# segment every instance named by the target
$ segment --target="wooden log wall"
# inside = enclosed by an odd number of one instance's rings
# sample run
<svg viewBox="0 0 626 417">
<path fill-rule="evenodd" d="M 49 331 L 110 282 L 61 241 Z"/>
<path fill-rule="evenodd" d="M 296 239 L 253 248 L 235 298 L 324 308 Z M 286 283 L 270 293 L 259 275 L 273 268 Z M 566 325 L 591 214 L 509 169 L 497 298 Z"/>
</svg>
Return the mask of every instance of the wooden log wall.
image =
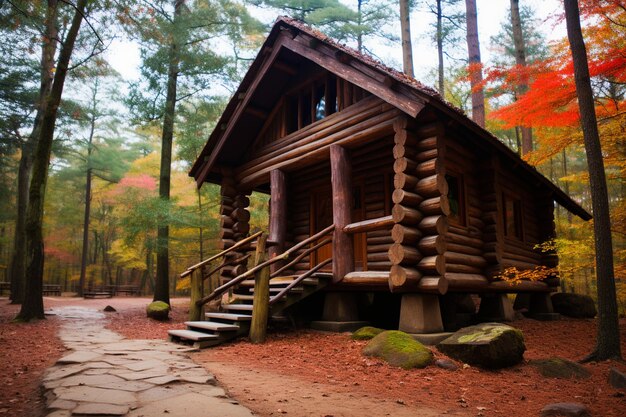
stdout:
<svg viewBox="0 0 626 417">
<path fill-rule="evenodd" d="M 393 243 L 388 251 L 388 257 L 391 264 L 389 286 L 392 291 L 418 291 L 420 281 L 426 276 L 429 282 L 435 282 L 437 288 L 447 288 L 447 285 L 440 285 L 445 279 L 445 261 L 444 254 L 446 250 L 445 233 L 447 229 L 446 215 L 449 210 L 447 199 L 448 188 L 445 179 L 440 138 L 442 130 L 438 123 L 416 127 L 405 117 L 398 117 L 394 123 L 394 173 L 392 199 L 392 217 L 395 223 L 391 232 Z"/>
<path fill-rule="evenodd" d="M 551 196 L 545 192 L 516 175 L 514 171 L 507 169 L 501 169 L 498 176 L 499 186 L 502 190 L 515 190 L 510 195 L 521 202 L 522 217 L 521 221 L 522 233 L 521 239 L 505 235 L 503 239 L 501 263 L 501 268 L 514 267 L 521 269 L 530 269 L 543 264 L 543 253 L 533 248 L 538 244 L 549 238 L 554 232 L 555 228 L 552 208 L 553 204 Z M 553 265 L 556 259 L 552 256 L 551 262 Z M 550 259 L 549 255 L 546 260 Z"/>
<path fill-rule="evenodd" d="M 250 228 L 249 222 L 250 218 L 250 214 L 247 208 L 250 204 L 249 193 L 245 193 L 238 190 L 231 170 L 224 170 L 222 180 L 220 194 L 221 198 L 220 207 L 220 239 L 219 248 L 223 250 L 232 246 L 238 241 L 248 236 Z M 220 281 L 224 283 L 246 271 L 246 264 L 243 262 L 236 265 L 225 267 L 221 270 L 220 277 Z M 239 258 L 246 254 L 244 250 L 230 252 L 227 256 L 230 258 Z"/>
<path fill-rule="evenodd" d="M 447 249 L 445 253 L 446 271 L 450 278 L 449 286 L 451 290 L 483 287 L 487 282 L 483 272 L 487 266 L 487 262 L 484 256 L 484 247 L 483 232 L 486 224 L 483 214 L 485 210 L 484 206 L 492 192 L 484 193 L 485 189 L 493 188 L 493 181 L 489 182 L 490 172 L 482 172 L 483 168 L 472 148 L 461 143 L 459 139 L 447 136 L 444 140 L 445 152 L 445 164 L 446 172 L 457 178 L 461 209 L 459 217 L 450 219 L 448 229 L 446 233 Z"/>
</svg>

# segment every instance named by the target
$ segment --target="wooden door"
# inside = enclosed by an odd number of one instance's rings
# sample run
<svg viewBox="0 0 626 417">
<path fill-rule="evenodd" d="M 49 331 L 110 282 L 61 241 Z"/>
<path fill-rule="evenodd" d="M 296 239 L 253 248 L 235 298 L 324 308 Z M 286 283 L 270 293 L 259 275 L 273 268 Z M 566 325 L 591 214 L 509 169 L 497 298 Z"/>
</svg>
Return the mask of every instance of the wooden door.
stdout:
<svg viewBox="0 0 626 417">
<path fill-rule="evenodd" d="M 313 191 L 311 198 L 311 235 L 319 232 L 333 223 L 332 193 L 330 187 L 324 187 Z M 311 268 L 323 261 L 332 257 L 332 244 L 328 244 L 321 247 L 314 252 L 311 258 Z M 331 271 L 333 265 L 329 264 L 322 269 L 325 271 Z M 323 236 L 322 240 L 328 238 Z"/>
<path fill-rule="evenodd" d="M 311 199 L 311 235 L 316 233 L 333 224 L 332 193 L 330 187 L 323 187 L 312 192 Z M 365 233 L 354 234 L 354 248 L 355 270 L 366 270 L 366 237 Z M 361 184 L 353 187 L 352 222 L 364 220 L 363 185 Z M 332 245 L 328 244 L 318 249 L 311 258 L 311 268 L 323 261 L 332 257 Z M 332 266 L 329 264 L 322 270 L 327 271 L 332 270 Z"/>
</svg>

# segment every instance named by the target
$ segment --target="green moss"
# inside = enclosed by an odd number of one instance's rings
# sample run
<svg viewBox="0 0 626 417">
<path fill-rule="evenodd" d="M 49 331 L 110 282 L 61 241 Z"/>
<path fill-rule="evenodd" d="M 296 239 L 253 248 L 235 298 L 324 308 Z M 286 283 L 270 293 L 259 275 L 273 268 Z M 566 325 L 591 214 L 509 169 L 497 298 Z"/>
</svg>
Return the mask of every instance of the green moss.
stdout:
<svg viewBox="0 0 626 417">
<path fill-rule="evenodd" d="M 432 352 L 420 343 L 415 340 L 409 335 L 400 331 L 384 331 L 372 339 L 364 349 L 363 353 L 368 356 L 378 357 L 384 360 L 393 366 L 397 366 L 406 369 L 427 367 L 432 361 L 433 357 Z"/>
<path fill-rule="evenodd" d="M 161 301 L 156 301 L 149 304 L 146 309 L 147 317 L 160 321 L 166 321 L 169 317 L 170 306 L 166 303 Z"/>
<path fill-rule="evenodd" d="M 383 329 L 377 328 L 370 326 L 366 326 L 357 330 L 352 334 L 351 338 L 354 340 L 369 340 L 373 338 L 384 331 Z"/>
</svg>

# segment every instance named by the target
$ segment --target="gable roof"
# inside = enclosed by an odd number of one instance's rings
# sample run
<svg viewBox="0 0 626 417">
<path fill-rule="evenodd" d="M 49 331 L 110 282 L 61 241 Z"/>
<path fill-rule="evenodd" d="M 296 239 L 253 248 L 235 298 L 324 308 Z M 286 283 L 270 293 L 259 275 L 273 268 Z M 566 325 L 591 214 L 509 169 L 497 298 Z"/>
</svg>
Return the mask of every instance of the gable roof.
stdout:
<svg viewBox="0 0 626 417">
<path fill-rule="evenodd" d="M 426 105 L 449 117 L 480 139 L 480 143 L 529 175 L 539 184 L 548 188 L 553 195 L 554 200 L 573 213 L 585 220 L 591 219 L 591 215 L 560 189 L 490 133 L 467 117 L 463 112 L 446 101 L 433 89 L 424 85 L 412 78 L 336 41 L 298 21 L 287 17 L 279 17 L 235 93 L 231 99 L 190 172 L 200 187 L 210 177 L 217 160 L 224 164 L 236 164 L 236 159 L 243 154 L 242 149 L 246 149 L 262 126 L 264 112 L 263 107 L 271 106 L 280 96 L 280 85 L 285 85 L 288 75 L 294 75 L 293 68 L 288 64 L 304 59 L 366 90 L 412 117 L 416 117 Z M 261 89 L 265 94 L 256 94 Z"/>
</svg>

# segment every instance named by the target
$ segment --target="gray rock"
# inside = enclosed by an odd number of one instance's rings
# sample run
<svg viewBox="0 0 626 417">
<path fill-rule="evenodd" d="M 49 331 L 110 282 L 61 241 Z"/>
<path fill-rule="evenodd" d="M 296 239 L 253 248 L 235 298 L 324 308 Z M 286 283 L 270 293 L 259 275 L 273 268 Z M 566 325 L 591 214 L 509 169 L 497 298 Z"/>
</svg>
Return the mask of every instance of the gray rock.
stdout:
<svg viewBox="0 0 626 417">
<path fill-rule="evenodd" d="M 559 416 L 572 417 L 592 417 L 589 411 L 583 404 L 577 403 L 555 403 L 546 405 L 541 411 L 541 417 Z"/>
<path fill-rule="evenodd" d="M 542 376 L 550 378 L 574 379 L 586 379 L 591 376 L 591 372 L 581 365 L 577 363 L 563 358 L 554 357 L 552 358 L 535 360 L 529 361 L 530 365 L 534 366 L 538 369 Z"/>
<path fill-rule="evenodd" d="M 409 335 L 400 331 L 384 331 L 372 339 L 368 343 L 363 350 L 363 353 L 368 356 L 380 357 L 391 365 L 400 367 L 405 369 L 416 368 L 423 368 L 429 365 L 433 359 L 433 355 L 431 351 L 423 345 L 415 340 Z"/>
<path fill-rule="evenodd" d="M 469 364 L 491 369 L 495 369 L 514 365 L 522 361 L 525 347 L 522 331 L 510 326 L 498 323 L 484 323 L 461 329 L 437 345 L 438 350 L 452 358 Z"/>
<path fill-rule="evenodd" d="M 609 373 L 608 380 L 611 386 L 618 389 L 626 389 L 626 373 L 622 372 L 616 368 L 612 367 Z"/>
<path fill-rule="evenodd" d="M 556 312 L 569 317 L 578 318 L 592 318 L 596 316 L 597 312 L 595 304 L 592 298 L 586 295 L 569 293 L 556 293 L 551 296 L 551 298 L 554 310 Z"/>
<path fill-rule="evenodd" d="M 435 365 L 443 369 L 449 370 L 451 371 L 455 371 L 459 369 L 459 366 L 454 362 L 448 359 L 439 359 L 435 361 Z"/>
</svg>

